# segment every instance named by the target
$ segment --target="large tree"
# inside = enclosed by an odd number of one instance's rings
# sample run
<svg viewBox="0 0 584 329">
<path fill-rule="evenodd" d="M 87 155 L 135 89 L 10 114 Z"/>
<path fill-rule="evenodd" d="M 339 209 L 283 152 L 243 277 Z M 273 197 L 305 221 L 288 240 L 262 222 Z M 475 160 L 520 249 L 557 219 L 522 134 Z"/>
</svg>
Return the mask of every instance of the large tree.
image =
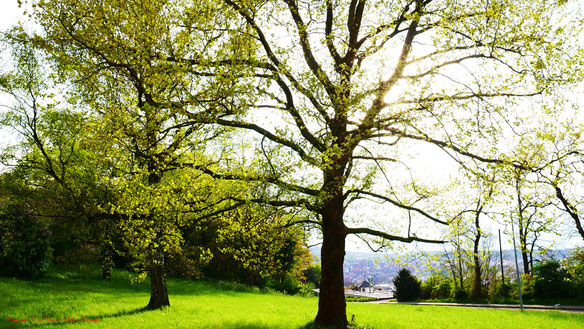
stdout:
<svg viewBox="0 0 584 329">
<path fill-rule="evenodd" d="M 201 201 L 211 187 L 209 181 L 192 167 L 208 161 L 201 153 L 206 141 L 215 137 L 218 131 L 191 124 L 185 125 L 184 110 L 203 118 L 216 116 L 222 110 L 216 104 L 223 102 L 233 104 L 231 94 L 236 93 L 243 99 L 245 85 L 235 85 L 228 70 L 221 67 L 224 78 L 208 79 L 209 74 L 197 68 L 202 55 L 231 59 L 238 55 L 233 50 L 245 50 L 248 38 L 233 38 L 232 30 L 237 30 L 237 22 L 228 21 L 229 15 L 218 15 L 219 9 L 213 1 L 189 4 L 178 1 L 88 1 L 32 1 L 35 6 L 34 17 L 42 28 L 38 34 L 21 42 L 32 42 L 45 51 L 64 80 L 72 83 L 72 96 L 89 109 L 93 117 L 96 138 L 110 142 L 106 154 L 119 162 L 118 166 L 110 169 L 119 172 L 118 178 L 110 181 L 111 186 L 118 191 L 118 202 L 109 207 L 110 211 L 125 219 L 123 227 L 132 238 L 128 244 L 146 267 L 151 283 L 151 297 L 147 308 L 156 309 L 170 304 L 166 284 L 164 266 L 165 254 L 178 247 L 181 238 L 179 232 L 180 221 L 190 218 Z M 237 76 L 244 75 L 245 68 L 237 68 Z M 211 207 L 202 207 L 210 211 Z"/>
<path fill-rule="evenodd" d="M 500 163 L 496 147 L 505 131 L 515 125 L 510 108 L 519 98 L 545 95 L 561 84 L 570 83 L 579 51 L 571 44 L 580 29 L 562 16 L 563 1 L 511 1 L 461 2 L 422 0 L 400 1 L 324 1 L 320 2 L 223 0 L 224 4 L 239 15 L 246 25 L 240 32 L 241 38 L 252 36 L 260 45 L 247 53 L 241 52 L 241 60 L 254 69 L 258 84 L 253 116 L 231 115 L 205 120 L 194 114 L 190 117 L 195 121 L 245 129 L 257 134 L 257 146 L 267 172 L 250 174 L 242 179 L 263 181 L 276 187 L 280 192 L 256 201 L 279 206 L 303 207 L 315 215 L 313 219 L 298 222 L 319 227 L 323 237 L 321 287 L 316 324 L 345 327 L 347 323 L 343 286 L 343 263 L 346 237 L 351 234 L 375 236 L 387 240 L 406 242 L 439 242 L 439 236 L 422 237 L 413 233 L 408 222 L 393 227 L 393 231 L 375 227 L 354 226 L 349 223 L 356 207 L 363 207 L 362 199 L 370 199 L 396 208 L 385 211 L 395 218 L 408 218 L 408 212 L 414 215 L 414 220 L 445 224 L 449 222 L 448 216 L 438 216 L 422 210 L 430 195 L 413 184 L 402 195 L 397 193 L 407 152 L 421 143 L 427 143 L 442 149 L 460 162 L 467 160 Z"/>
</svg>

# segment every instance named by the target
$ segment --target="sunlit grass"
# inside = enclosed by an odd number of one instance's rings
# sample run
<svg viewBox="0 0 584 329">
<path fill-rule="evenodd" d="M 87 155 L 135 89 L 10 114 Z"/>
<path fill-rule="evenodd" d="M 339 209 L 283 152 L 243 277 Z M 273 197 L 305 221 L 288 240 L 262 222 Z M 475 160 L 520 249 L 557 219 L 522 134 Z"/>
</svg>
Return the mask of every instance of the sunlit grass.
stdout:
<svg viewBox="0 0 584 329">
<path fill-rule="evenodd" d="M 31 326 L 41 328 L 145 328 L 220 328 L 239 329 L 262 328 L 302 328 L 315 318 L 317 307 L 317 298 L 290 296 L 266 292 L 237 285 L 204 281 L 169 280 L 171 307 L 157 311 L 146 311 L 142 309 L 148 302 L 149 288 L 147 283 L 130 285 L 127 272 L 115 271 L 112 281 L 102 281 L 97 270 L 66 271 L 60 268 L 41 280 L 28 281 L 9 278 L 0 278 L 0 328 L 19 328 Z M 584 328 L 584 314 L 571 314 L 552 311 L 532 311 L 524 312 L 505 310 L 357 303 L 348 303 L 349 320 L 353 317 L 358 325 L 379 329 L 386 328 L 553 328 Z M 14 323 L 14 320 L 25 320 L 29 322 Z"/>
</svg>

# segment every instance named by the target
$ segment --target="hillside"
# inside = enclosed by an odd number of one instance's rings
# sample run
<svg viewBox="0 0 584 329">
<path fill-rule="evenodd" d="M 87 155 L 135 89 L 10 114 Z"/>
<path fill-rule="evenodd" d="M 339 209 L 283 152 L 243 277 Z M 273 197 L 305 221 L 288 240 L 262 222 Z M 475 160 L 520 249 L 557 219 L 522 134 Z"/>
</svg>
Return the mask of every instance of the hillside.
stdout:
<svg viewBox="0 0 584 329">
<path fill-rule="evenodd" d="M 45 278 L 32 281 L 0 277 L 0 328 L 19 328 L 31 326 L 38 328 L 138 328 L 225 328 L 229 329 L 290 328 L 305 329 L 310 328 L 317 309 L 317 298 L 311 297 L 289 296 L 227 283 L 168 279 L 171 307 L 156 311 L 145 311 L 142 307 L 148 302 L 149 292 L 147 282 L 131 285 L 128 279 L 129 273 L 115 270 L 112 281 L 100 280 L 98 268 L 79 267 L 74 270 L 54 269 Z M 348 303 L 348 317 L 355 320 L 359 328 L 387 329 L 392 328 L 486 328 L 567 328 L 571 329 L 584 328 L 584 314 L 570 314 L 555 312 L 518 312 L 514 311 L 386 304 Z"/>
</svg>

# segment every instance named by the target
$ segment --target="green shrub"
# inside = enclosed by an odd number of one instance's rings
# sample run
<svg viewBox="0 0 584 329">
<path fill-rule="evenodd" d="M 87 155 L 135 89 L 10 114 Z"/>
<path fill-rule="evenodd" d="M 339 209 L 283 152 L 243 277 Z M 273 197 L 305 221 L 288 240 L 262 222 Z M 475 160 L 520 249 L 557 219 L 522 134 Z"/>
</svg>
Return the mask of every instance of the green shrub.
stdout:
<svg viewBox="0 0 584 329">
<path fill-rule="evenodd" d="M 444 275 L 440 274 L 432 276 L 423 282 L 421 289 L 421 297 L 425 299 L 441 299 L 450 297 L 451 291 L 451 279 Z"/>
<path fill-rule="evenodd" d="M 421 290 L 421 285 L 417 278 L 413 277 L 410 271 L 404 268 L 399 271 L 397 275 L 393 279 L 393 283 L 395 287 L 395 296 L 398 301 L 412 301 L 416 299 L 420 296 Z"/>
<path fill-rule="evenodd" d="M 569 276 L 569 281 L 571 285 L 571 295 L 577 299 L 584 300 L 584 248 L 576 248 L 571 250 L 567 257 L 564 258 L 562 264 L 566 270 Z"/>
<path fill-rule="evenodd" d="M 494 293 L 494 297 L 501 298 L 508 298 L 510 297 L 511 287 L 508 283 L 503 284 L 499 283 L 496 288 Z"/>
<path fill-rule="evenodd" d="M 568 274 L 566 270 L 562 268 L 559 262 L 551 260 L 552 261 L 546 261 L 533 267 L 534 278 L 533 291 L 534 297 L 542 298 L 567 297 L 570 289 L 568 280 Z"/>
<path fill-rule="evenodd" d="M 532 299 L 534 296 L 534 276 L 527 274 L 521 274 L 521 290 L 523 299 Z M 511 297 L 515 299 L 519 299 L 519 295 L 516 281 L 514 281 L 510 283 L 511 289 Z"/>
<path fill-rule="evenodd" d="M 0 206 L 0 265 L 5 275 L 14 275 L 19 277 L 34 278 L 39 277 L 48 270 L 52 260 L 52 252 L 50 244 L 50 232 L 44 224 L 36 216 L 30 213 L 30 209 L 28 205 L 23 206 L 12 204 Z"/>
<path fill-rule="evenodd" d="M 467 291 L 462 288 L 458 288 L 454 291 L 453 296 L 453 298 L 457 300 L 461 300 L 468 299 L 468 295 Z"/>
<path fill-rule="evenodd" d="M 302 272 L 304 277 L 305 277 L 306 281 L 311 283 L 317 288 L 321 287 L 320 286 L 321 268 L 320 264 L 316 263 L 312 263 L 309 267 Z"/>
</svg>

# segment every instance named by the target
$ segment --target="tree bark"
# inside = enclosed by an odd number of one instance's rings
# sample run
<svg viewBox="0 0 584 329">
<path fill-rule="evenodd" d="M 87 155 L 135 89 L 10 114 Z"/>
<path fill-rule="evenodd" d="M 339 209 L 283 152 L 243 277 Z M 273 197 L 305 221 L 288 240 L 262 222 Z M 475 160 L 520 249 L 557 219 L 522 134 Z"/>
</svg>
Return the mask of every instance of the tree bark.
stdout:
<svg viewBox="0 0 584 329">
<path fill-rule="evenodd" d="M 343 203 L 341 198 L 341 201 L 331 202 L 322 213 L 323 221 L 323 242 L 321 252 L 321 276 L 319 302 L 319 307 L 315 322 L 319 326 L 327 327 L 346 328 L 348 324 L 346 313 L 346 305 L 344 291 L 344 279 L 343 268 L 345 253 L 345 246 L 346 228 L 343 222 Z"/>
<path fill-rule="evenodd" d="M 474 271 L 474 280 L 472 292 L 471 294 L 474 299 L 479 298 L 483 296 L 482 287 L 482 271 L 481 267 L 479 254 L 480 240 L 482 235 L 481 231 L 479 218 L 481 210 L 484 208 L 480 207 L 476 215 L 475 220 L 475 227 L 476 231 L 475 236 L 473 249 Z"/>
<path fill-rule="evenodd" d="M 165 274 L 165 256 L 160 241 L 160 235 L 157 235 L 156 242 L 158 246 L 154 252 L 153 258 L 150 265 L 151 295 L 150 300 L 146 308 L 149 309 L 159 309 L 166 306 L 170 306 Z M 148 182 L 150 186 L 159 184 L 161 180 L 161 176 L 155 171 L 155 165 L 150 164 L 149 167 L 150 173 L 148 177 Z"/>
<path fill-rule="evenodd" d="M 474 280 L 473 284 L 472 297 L 476 299 L 481 297 L 483 296 L 482 287 L 482 273 L 480 264 L 480 260 L 477 254 L 473 255 L 474 261 Z"/>
<path fill-rule="evenodd" d="M 521 253 L 523 262 L 524 274 L 530 274 L 530 266 L 529 256 L 527 251 L 522 249 Z"/>
<path fill-rule="evenodd" d="M 154 259 L 150 267 L 151 293 L 150 300 L 146 308 L 149 309 L 159 309 L 166 306 L 170 306 L 167 287 L 164 266 L 164 252 L 160 250 L 157 250 L 154 256 Z"/>
</svg>

